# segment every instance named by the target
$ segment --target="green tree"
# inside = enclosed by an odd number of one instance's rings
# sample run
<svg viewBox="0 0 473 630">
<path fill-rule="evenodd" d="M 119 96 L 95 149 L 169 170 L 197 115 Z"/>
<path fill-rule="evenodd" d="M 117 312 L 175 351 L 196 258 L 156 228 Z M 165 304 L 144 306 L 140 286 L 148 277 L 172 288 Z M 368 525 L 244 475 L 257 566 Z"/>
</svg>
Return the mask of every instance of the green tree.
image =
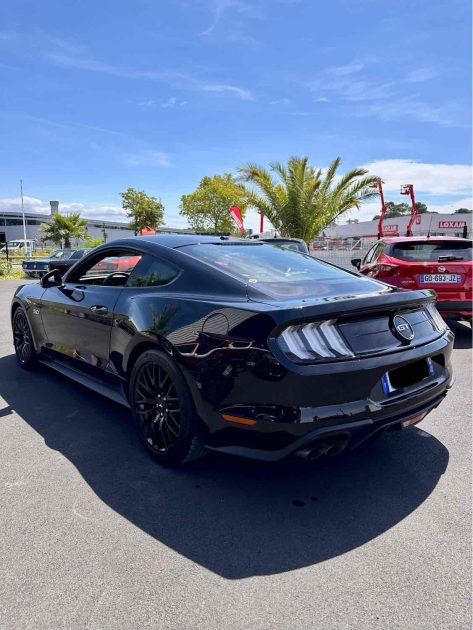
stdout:
<svg viewBox="0 0 473 630">
<path fill-rule="evenodd" d="M 71 239 L 77 239 L 81 240 L 85 238 L 86 234 L 87 220 L 80 217 L 80 213 L 76 212 L 69 215 L 64 215 L 57 213 L 53 215 L 50 222 L 42 225 L 41 227 L 42 241 L 51 241 L 60 247 L 71 248 Z"/>
<path fill-rule="evenodd" d="M 377 194 L 371 186 L 379 180 L 376 176 L 368 176 L 366 169 L 356 168 L 341 176 L 336 175 L 341 162 L 341 157 L 336 158 L 325 172 L 309 165 L 307 157 L 291 157 L 286 165 L 279 163 L 270 164 L 270 171 L 252 163 L 239 169 L 240 176 L 245 181 L 253 184 L 254 188 L 247 188 L 247 199 L 249 204 L 265 215 L 282 236 L 300 238 L 309 243 L 318 234 L 338 217 L 349 210 L 359 208 L 363 202 Z M 273 178 L 273 174 L 277 176 L 278 182 Z"/>
<path fill-rule="evenodd" d="M 404 202 L 396 204 L 396 203 L 391 201 L 386 203 L 387 211 L 385 217 L 386 219 L 409 215 L 412 213 L 412 207 L 408 203 Z M 416 202 L 416 207 L 419 214 L 429 213 L 427 205 L 422 202 Z M 373 217 L 373 220 L 377 220 L 380 218 L 380 214 L 378 214 Z"/>
<path fill-rule="evenodd" d="M 454 211 L 455 214 L 471 214 L 473 210 L 464 208 L 460 208 Z"/>
<path fill-rule="evenodd" d="M 229 214 L 231 207 L 236 204 L 240 209 L 244 218 L 247 206 L 244 186 L 236 182 L 230 173 L 209 177 L 204 177 L 197 188 L 192 194 L 181 196 L 180 214 L 186 218 L 191 228 L 198 232 L 204 232 L 211 231 L 215 232 L 236 233 L 237 229 Z"/>
<path fill-rule="evenodd" d="M 85 248 L 92 249 L 97 247 L 101 245 L 105 242 L 104 238 L 95 238 L 88 236 L 81 245 Z"/>
<path fill-rule="evenodd" d="M 163 223 L 164 213 L 164 206 L 160 200 L 148 195 L 143 191 L 138 191 L 130 187 L 124 192 L 120 193 L 122 200 L 122 207 L 127 211 L 127 215 L 130 220 L 129 226 L 138 234 L 143 229 L 156 229 Z"/>
</svg>

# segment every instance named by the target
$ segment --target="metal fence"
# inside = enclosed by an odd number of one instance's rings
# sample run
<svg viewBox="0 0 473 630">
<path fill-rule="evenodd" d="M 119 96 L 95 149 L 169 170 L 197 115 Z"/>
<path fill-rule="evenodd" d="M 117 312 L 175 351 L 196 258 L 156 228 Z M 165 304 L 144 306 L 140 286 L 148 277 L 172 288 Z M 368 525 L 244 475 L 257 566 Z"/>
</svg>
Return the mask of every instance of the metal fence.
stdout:
<svg viewBox="0 0 473 630">
<path fill-rule="evenodd" d="M 354 258 L 363 258 L 372 246 L 376 243 L 376 239 L 361 238 L 348 241 L 343 241 L 339 239 L 319 239 L 311 250 L 312 255 L 320 259 L 348 269 L 354 269 L 350 262 Z"/>
</svg>

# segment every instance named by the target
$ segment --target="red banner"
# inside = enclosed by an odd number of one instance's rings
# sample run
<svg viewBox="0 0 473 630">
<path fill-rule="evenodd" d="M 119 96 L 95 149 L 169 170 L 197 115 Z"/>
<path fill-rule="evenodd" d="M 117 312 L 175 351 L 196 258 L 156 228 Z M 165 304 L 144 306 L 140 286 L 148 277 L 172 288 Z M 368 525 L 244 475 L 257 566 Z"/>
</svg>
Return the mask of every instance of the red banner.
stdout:
<svg viewBox="0 0 473 630">
<path fill-rule="evenodd" d="M 241 212 L 238 206 L 232 206 L 230 210 L 230 215 L 234 222 L 237 226 L 238 227 L 241 234 L 244 234 L 245 231 L 242 217 Z"/>
</svg>

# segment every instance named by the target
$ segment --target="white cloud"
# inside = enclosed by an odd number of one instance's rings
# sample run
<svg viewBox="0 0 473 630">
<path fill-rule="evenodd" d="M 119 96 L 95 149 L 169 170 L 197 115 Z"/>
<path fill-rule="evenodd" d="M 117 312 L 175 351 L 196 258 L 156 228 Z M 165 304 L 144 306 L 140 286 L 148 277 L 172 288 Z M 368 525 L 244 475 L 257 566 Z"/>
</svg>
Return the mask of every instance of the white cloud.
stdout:
<svg viewBox="0 0 473 630">
<path fill-rule="evenodd" d="M 109 75 L 134 80 L 140 80 L 164 83 L 177 88 L 205 92 L 210 92 L 233 95 L 242 100 L 255 100 L 251 92 L 241 86 L 230 84 L 224 84 L 196 77 L 185 73 L 168 70 L 145 70 L 105 63 L 80 54 L 71 54 L 58 49 L 42 53 L 43 59 L 54 65 L 65 68 L 70 68 Z"/>
<path fill-rule="evenodd" d="M 169 167 L 171 163 L 168 155 L 161 151 L 148 150 L 140 153 L 125 154 L 124 159 L 125 164 L 132 167 L 139 166 Z"/>
<path fill-rule="evenodd" d="M 345 104 L 349 109 L 350 115 L 360 117 L 374 117 L 386 121 L 405 119 L 441 125 L 454 125 L 461 113 L 463 117 L 461 104 L 446 101 L 440 90 L 438 95 L 445 100 L 434 104 L 425 102 L 418 94 L 412 92 L 412 84 L 423 83 L 437 76 L 438 70 L 432 67 L 419 67 L 410 69 L 401 77 L 387 75 L 383 81 L 373 72 L 371 66 L 378 60 L 369 60 L 369 62 L 354 62 L 344 65 L 326 68 L 313 80 L 308 85 L 314 95 L 314 101 L 320 102 L 329 96 L 332 102 Z"/>
<path fill-rule="evenodd" d="M 227 12 L 231 9 L 234 13 L 243 14 L 247 16 L 254 17 L 260 13 L 254 3 L 247 3 L 240 0 L 212 0 L 213 19 L 210 25 L 204 30 L 199 33 L 200 36 L 208 36 L 214 32 L 217 28 Z"/>
<path fill-rule="evenodd" d="M 432 79 L 438 74 L 435 68 L 429 67 L 422 67 L 414 70 L 408 73 L 406 77 L 405 81 L 411 83 L 415 83 L 424 82 Z"/>
<path fill-rule="evenodd" d="M 175 107 L 177 103 L 177 99 L 176 97 L 172 97 L 161 103 L 161 107 L 166 108 L 168 108 Z"/>
<path fill-rule="evenodd" d="M 440 213 L 450 213 L 461 208 L 473 209 L 473 197 L 467 197 L 458 200 L 446 203 L 438 204 L 440 203 L 429 203 L 428 206 L 429 210 Z"/>
<path fill-rule="evenodd" d="M 126 214 L 122 207 L 113 205 L 95 204 L 87 204 L 76 202 L 60 203 L 59 209 L 62 213 L 66 214 L 74 212 L 79 212 L 83 217 L 105 220 L 112 220 L 121 221 L 126 219 Z M 43 214 L 49 215 L 50 211 L 50 205 L 48 201 L 44 201 L 38 198 L 28 196 L 24 196 L 24 209 L 25 213 Z M 21 197 L 16 198 L 6 198 L 0 199 L 0 212 L 21 212 Z"/>
<path fill-rule="evenodd" d="M 34 213 L 45 214 L 49 213 L 50 209 L 49 202 L 46 202 L 34 197 L 24 196 L 24 211 Z M 6 198 L 0 199 L 0 211 L 13 212 L 21 212 L 21 197 L 16 198 Z"/>
<path fill-rule="evenodd" d="M 203 36 L 208 36 L 213 32 L 220 22 L 226 10 L 236 4 L 231 0 L 214 0 L 214 17 L 212 23 L 204 30 L 199 34 Z"/>
<path fill-rule="evenodd" d="M 201 83 L 202 90 L 206 92 L 213 92 L 223 94 L 228 93 L 232 94 L 236 96 L 242 100 L 249 100 L 247 101 L 255 100 L 251 92 L 243 88 L 236 86 L 227 84 Z"/>
<path fill-rule="evenodd" d="M 168 108 L 181 107 L 186 105 L 188 101 L 181 100 L 176 97 L 171 97 L 161 102 L 161 107 L 164 108 Z"/>
<path fill-rule="evenodd" d="M 269 102 L 269 104 L 273 106 L 276 105 L 282 105 L 284 106 L 289 105 L 291 104 L 291 100 L 288 98 L 279 98 L 281 99 L 276 99 Z"/>
<path fill-rule="evenodd" d="M 153 107 L 156 103 L 156 101 L 154 100 L 148 99 L 150 100 L 142 101 L 136 101 L 128 100 L 128 103 L 132 105 L 136 105 L 140 107 L 145 108 Z"/>
<path fill-rule="evenodd" d="M 375 215 L 379 215 L 381 210 L 381 205 L 380 201 L 369 201 L 371 202 L 364 203 L 359 211 L 354 210 L 342 216 L 339 222 L 341 224 L 346 223 L 349 218 L 361 221 L 371 221 Z M 449 214 L 460 208 L 472 209 L 473 205 L 473 199 L 469 197 L 446 203 L 431 203 L 424 198 L 418 200 L 426 203 L 429 211 L 437 212 L 441 214 Z M 392 200 L 398 203 L 406 201 L 406 197 L 397 197 L 394 199 L 385 199 L 388 201 Z"/>
<path fill-rule="evenodd" d="M 456 164 L 440 164 L 424 163 L 406 159 L 396 159 L 375 161 L 362 166 L 372 174 L 380 176 L 385 183 L 383 188 L 388 192 L 399 192 L 400 185 L 412 183 L 416 191 L 426 194 L 437 195 L 461 195 L 470 194 L 472 189 L 472 167 L 468 165 Z"/>
<path fill-rule="evenodd" d="M 343 77 L 358 73 L 365 67 L 365 64 L 358 62 L 332 67 L 326 69 L 326 74 L 336 77 Z"/>
<path fill-rule="evenodd" d="M 358 117 L 369 117 L 374 116 L 385 121 L 389 121 L 399 119 L 409 119 L 427 123 L 433 123 L 441 125 L 450 125 L 454 123 L 455 115 L 450 106 L 433 106 L 419 100 L 415 97 L 405 96 L 401 96 L 388 101 L 384 101 L 373 103 L 366 103 L 352 110 L 352 113 Z"/>
</svg>

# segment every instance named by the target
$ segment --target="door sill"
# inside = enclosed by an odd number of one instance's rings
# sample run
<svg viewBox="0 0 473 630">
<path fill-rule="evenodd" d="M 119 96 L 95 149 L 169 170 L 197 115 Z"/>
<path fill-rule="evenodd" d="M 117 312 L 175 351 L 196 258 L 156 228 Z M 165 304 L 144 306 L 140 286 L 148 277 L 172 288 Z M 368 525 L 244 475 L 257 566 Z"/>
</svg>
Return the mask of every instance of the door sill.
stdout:
<svg viewBox="0 0 473 630">
<path fill-rule="evenodd" d="M 125 397 L 119 385 L 115 386 L 105 382 L 54 359 L 47 357 L 42 357 L 39 362 L 76 382 L 117 403 L 128 408 L 130 407 L 128 400 Z"/>
</svg>

